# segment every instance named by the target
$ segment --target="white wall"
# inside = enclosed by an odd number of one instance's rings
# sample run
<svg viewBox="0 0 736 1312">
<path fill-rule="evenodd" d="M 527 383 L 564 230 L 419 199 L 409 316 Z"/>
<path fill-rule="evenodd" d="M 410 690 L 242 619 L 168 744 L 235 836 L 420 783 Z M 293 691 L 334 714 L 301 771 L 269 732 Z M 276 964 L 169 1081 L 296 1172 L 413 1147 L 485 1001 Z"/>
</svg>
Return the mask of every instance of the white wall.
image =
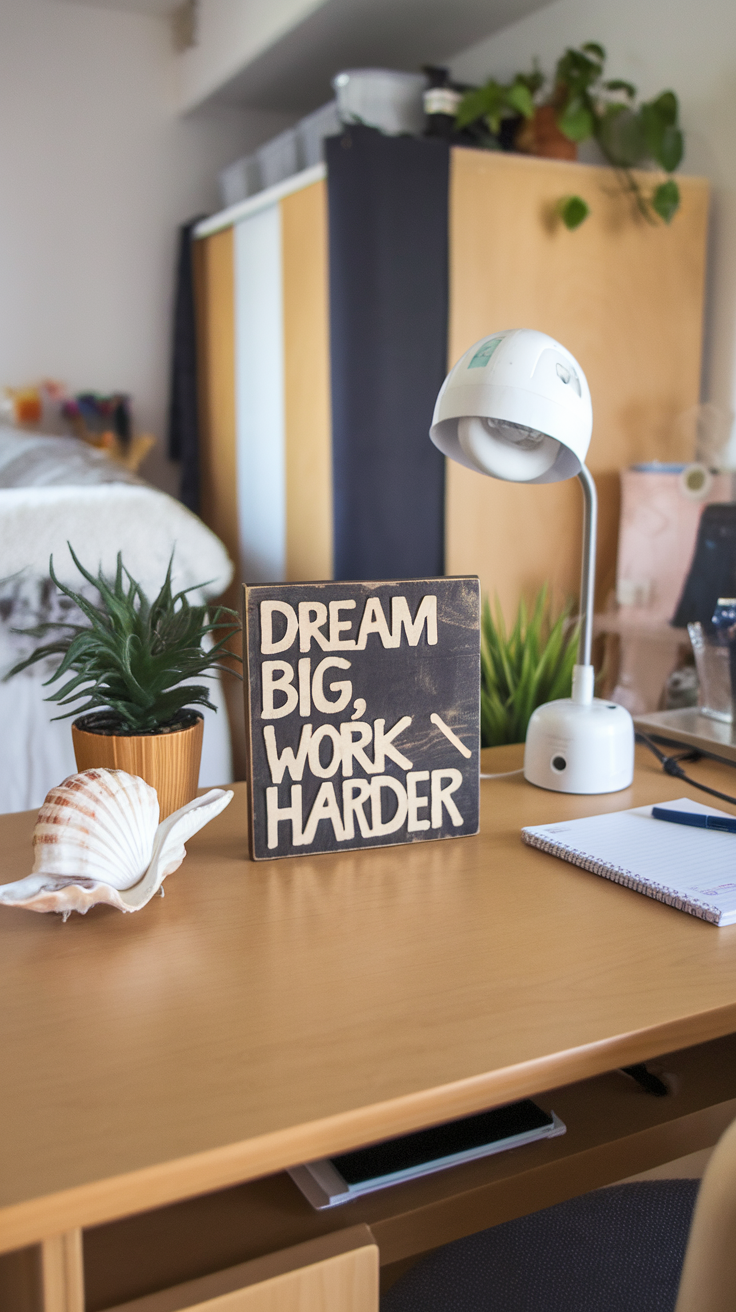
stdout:
<svg viewBox="0 0 736 1312">
<path fill-rule="evenodd" d="M 144 469 L 148 477 L 171 490 L 177 486 L 176 472 L 164 456 L 176 226 L 190 217 L 219 208 L 216 181 L 219 169 L 281 129 L 290 120 L 279 114 L 223 108 L 181 118 L 176 103 L 176 63 L 168 24 L 158 17 L 44 0 L 0 0 L 0 385 L 19 385 L 48 376 L 63 379 L 72 389 L 121 390 L 132 393 L 137 427 L 157 433 L 160 447 Z"/>
<path fill-rule="evenodd" d="M 589 40 L 599 40 L 608 52 L 607 74 L 631 80 L 646 99 L 668 87 L 678 94 L 687 141 L 683 171 L 708 177 L 713 187 L 709 280 L 706 324 L 703 396 L 732 413 L 736 410 L 736 11 L 732 0 L 626 0 L 559 0 L 452 59 L 454 76 L 476 82 L 490 75 L 503 78 L 529 66 L 536 55 L 548 74 L 565 46 Z M 734 436 L 731 463 L 736 467 L 736 440 Z"/>
</svg>

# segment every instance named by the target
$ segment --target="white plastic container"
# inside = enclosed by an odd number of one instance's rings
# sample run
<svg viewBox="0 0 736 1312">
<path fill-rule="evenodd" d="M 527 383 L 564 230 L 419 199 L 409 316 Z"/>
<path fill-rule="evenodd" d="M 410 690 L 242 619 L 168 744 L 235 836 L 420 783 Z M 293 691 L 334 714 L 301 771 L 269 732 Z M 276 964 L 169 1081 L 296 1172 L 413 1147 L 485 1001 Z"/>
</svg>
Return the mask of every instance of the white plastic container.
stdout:
<svg viewBox="0 0 736 1312">
<path fill-rule="evenodd" d="M 389 134 L 413 133 L 420 134 L 424 127 L 423 94 L 427 87 L 427 77 L 423 74 L 406 73 L 393 70 L 364 68 L 342 71 L 331 81 L 336 93 L 339 116 L 343 124 L 359 123 L 378 128 Z"/>
<path fill-rule="evenodd" d="M 261 188 L 268 188 L 292 176 L 299 171 L 298 142 L 296 128 L 290 128 L 279 134 L 259 148 L 256 154 L 260 170 Z"/>
<path fill-rule="evenodd" d="M 256 155 L 250 155 L 241 158 L 220 172 L 219 177 L 219 188 L 222 205 L 227 208 L 244 200 L 261 189 L 260 170 L 258 159 Z"/>
<path fill-rule="evenodd" d="M 298 146 L 299 166 L 303 169 L 312 167 L 322 162 L 324 155 L 323 142 L 326 137 L 340 134 L 342 127 L 336 100 L 332 100 L 298 122 L 295 129 L 298 137 Z"/>
</svg>

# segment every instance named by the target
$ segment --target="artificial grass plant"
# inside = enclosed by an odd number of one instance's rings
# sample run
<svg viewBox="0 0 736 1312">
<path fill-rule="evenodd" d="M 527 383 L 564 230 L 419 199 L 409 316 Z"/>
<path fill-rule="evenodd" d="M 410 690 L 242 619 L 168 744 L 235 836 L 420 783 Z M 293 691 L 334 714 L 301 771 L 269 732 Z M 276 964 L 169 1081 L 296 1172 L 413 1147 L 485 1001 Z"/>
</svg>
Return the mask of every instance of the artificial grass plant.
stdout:
<svg viewBox="0 0 736 1312">
<path fill-rule="evenodd" d="M 571 695 L 572 669 L 576 661 L 578 630 L 571 620 L 571 606 L 567 606 L 554 618 L 546 584 L 537 596 L 530 613 L 522 599 L 512 630 L 507 633 L 501 608 L 497 598 L 493 615 L 487 598 L 484 599 L 481 628 L 481 745 L 487 747 L 524 741 L 530 716 L 536 707 L 546 702 Z"/>
</svg>

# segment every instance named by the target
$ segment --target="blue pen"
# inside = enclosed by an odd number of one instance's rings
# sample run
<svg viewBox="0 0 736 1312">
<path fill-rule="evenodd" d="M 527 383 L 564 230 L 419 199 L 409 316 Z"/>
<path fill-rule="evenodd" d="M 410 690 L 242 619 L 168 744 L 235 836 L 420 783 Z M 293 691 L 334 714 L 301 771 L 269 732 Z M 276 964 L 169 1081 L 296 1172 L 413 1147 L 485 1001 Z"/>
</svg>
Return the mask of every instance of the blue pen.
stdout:
<svg viewBox="0 0 736 1312">
<path fill-rule="evenodd" d="M 651 814 L 653 818 L 678 824 L 736 834 L 736 818 L 693 812 L 684 812 L 661 807 L 653 806 Z"/>
</svg>

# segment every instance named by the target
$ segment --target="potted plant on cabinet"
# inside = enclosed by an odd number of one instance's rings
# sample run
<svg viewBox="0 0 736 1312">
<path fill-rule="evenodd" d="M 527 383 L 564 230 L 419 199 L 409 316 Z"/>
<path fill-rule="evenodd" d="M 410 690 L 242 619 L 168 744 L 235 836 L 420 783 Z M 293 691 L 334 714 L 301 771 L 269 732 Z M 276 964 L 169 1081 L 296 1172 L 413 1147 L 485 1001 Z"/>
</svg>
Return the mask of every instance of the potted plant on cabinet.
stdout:
<svg viewBox="0 0 736 1312">
<path fill-rule="evenodd" d="M 545 92 L 545 79 L 536 66 L 531 73 L 520 73 L 507 85 L 491 80 L 482 87 L 470 89 L 459 103 L 456 120 L 458 128 L 482 128 L 475 144 L 481 147 L 512 149 L 528 154 L 571 160 L 576 159 L 578 144 L 591 139 L 596 142 L 605 160 L 618 172 L 622 188 L 631 196 L 637 212 L 649 223 L 670 222 L 679 208 L 680 192 L 672 175 L 681 162 L 684 147 L 677 96 L 668 89 L 650 101 L 637 103 L 637 89 L 624 79 L 604 79 L 606 52 L 598 42 L 587 42 L 577 49 L 567 48 L 557 62 L 550 89 Z M 556 208 L 567 228 L 577 228 L 589 214 L 589 206 L 581 196 L 562 197 Z M 661 174 L 651 192 L 645 191 L 632 170 L 654 166 Z M 661 172 L 670 175 L 662 181 Z"/>
<path fill-rule="evenodd" d="M 588 42 L 579 49 L 568 48 L 557 63 L 550 106 L 554 111 L 559 132 L 576 144 L 593 137 L 607 161 L 619 172 L 623 188 L 630 193 L 639 213 L 651 224 L 659 220 L 669 223 L 679 208 L 680 198 L 679 188 L 671 176 L 658 183 L 649 195 L 645 193 L 631 170 L 652 165 L 670 175 L 676 170 L 683 158 L 684 140 L 679 123 L 679 106 L 675 93 L 667 89 L 650 102 L 636 103 L 637 89 L 630 83 L 622 79 L 603 80 L 606 52 L 598 43 Z M 569 223 L 563 202 L 559 210 L 568 226 L 575 227 L 581 220 Z"/>
<path fill-rule="evenodd" d="M 491 79 L 482 86 L 468 89 L 461 99 L 456 112 L 456 126 L 459 131 L 470 128 L 476 128 L 476 146 L 494 149 L 513 149 L 516 135 L 520 126 L 534 118 L 535 111 L 534 96 L 545 80 L 536 68 L 531 74 L 517 74 L 511 83 L 504 84 Z"/>
<path fill-rule="evenodd" d="M 83 578 L 99 595 L 99 604 L 59 582 L 50 561 L 50 577 L 60 592 L 76 606 L 88 623 L 52 621 L 23 632 L 38 639 L 57 629 L 58 637 L 40 646 L 10 671 L 7 678 L 38 662 L 61 658 L 46 685 L 71 676 L 46 699 L 64 707 L 77 703 L 57 719 L 78 715 L 71 728 L 78 771 L 94 768 L 117 768 L 144 779 L 158 792 L 161 820 L 193 799 L 197 790 L 203 731 L 203 716 L 194 706 L 214 708 L 206 685 L 189 682 L 230 668 L 221 661 L 232 656 L 227 643 L 241 628 L 235 612 L 219 605 L 211 613 L 206 605 L 191 605 L 187 595 L 203 585 L 172 592 L 173 552 L 163 585 L 153 602 L 126 570 L 118 553 L 115 579 L 107 579 L 100 568 L 96 577 L 84 568 L 70 546 L 71 557 Z"/>
</svg>

